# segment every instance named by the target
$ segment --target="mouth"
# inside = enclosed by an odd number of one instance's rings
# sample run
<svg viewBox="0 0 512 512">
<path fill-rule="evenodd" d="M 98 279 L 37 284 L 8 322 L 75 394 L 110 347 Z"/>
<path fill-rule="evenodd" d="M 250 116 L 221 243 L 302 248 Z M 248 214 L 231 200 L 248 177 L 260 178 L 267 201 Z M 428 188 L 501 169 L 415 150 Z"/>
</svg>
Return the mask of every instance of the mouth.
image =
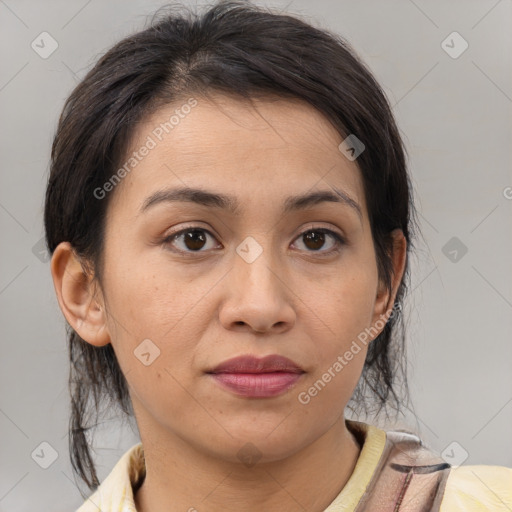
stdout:
<svg viewBox="0 0 512 512">
<path fill-rule="evenodd" d="M 221 386 L 239 396 L 249 398 L 267 398 L 280 395 L 293 387 L 305 372 L 301 367 L 291 360 L 283 356 L 271 355 L 261 358 L 248 355 L 238 357 L 225 361 L 207 373 Z"/>
</svg>

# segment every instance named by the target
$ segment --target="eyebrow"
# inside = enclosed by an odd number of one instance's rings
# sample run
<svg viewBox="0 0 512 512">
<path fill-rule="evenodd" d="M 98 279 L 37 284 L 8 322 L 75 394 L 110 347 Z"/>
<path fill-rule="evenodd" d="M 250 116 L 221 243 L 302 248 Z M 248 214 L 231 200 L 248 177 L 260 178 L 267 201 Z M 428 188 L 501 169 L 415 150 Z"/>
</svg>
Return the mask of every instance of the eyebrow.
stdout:
<svg viewBox="0 0 512 512">
<path fill-rule="evenodd" d="M 240 213 L 240 204 L 236 197 L 224 194 L 211 192 L 203 189 L 187 187 L 182 188 L 173 188 L 160 190 L 155 192 L 145 200 L 139 212 L 141 213 L 145 212 L 152 207 L 158 204 L 166 202 L 189 202 L 208 207 L 226 210 L 235 215 Z M 342 204 L 348 206 L 354 210 L 362 221 L 362 210 L 358 203 L 352 199 L 349 195 L 342 191 L 333 187 L 334 192 L 330 190 L 320 191 L 294 196 L 289 196 L 284 202 L 283 213 L 289 213 L 295 211 L 304 210 L 323 202 L 329 202 Z"/>
</svg>

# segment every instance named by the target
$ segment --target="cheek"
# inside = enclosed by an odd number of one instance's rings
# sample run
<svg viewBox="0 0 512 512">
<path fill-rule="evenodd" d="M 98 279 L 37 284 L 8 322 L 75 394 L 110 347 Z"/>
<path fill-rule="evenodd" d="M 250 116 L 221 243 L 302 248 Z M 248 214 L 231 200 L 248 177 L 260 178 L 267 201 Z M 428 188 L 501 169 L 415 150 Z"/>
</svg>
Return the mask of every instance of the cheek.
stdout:
<svg viewBox="0 0 512 512">
<path fill-rule="evenodd" d="M 355 265 L 332 277 L 325 288 L 318 287 L 314 296 L 309 296 L 308 302 L 321 321 L 315 320 L 315 324 L 323 326 L 316 334 L 312 332 L 312 337 L 315 341 L 314 350 L 318 357 L 319 366 L 314 378 L 320 378 L 322 374 L 330 369 L 331 373 L 324 378 L 329 381 L 333 372 L 337 376 L 331 380 L 337 382 L 343 381 L 356 383 L 362 370 L 367 350 L 368 339 L 365 339 L 365 333 L 371 325 L 373 314 L 377 282 L 376 273 L 372 272 L 372 266 L 364 267 Z M 330 388 L 337 388 L 336 384 L 330 386 Z M 343 366 L 342 371 L 339 364 Z M 338 358 L 342 359 L 341 363 Z"/>
<path fill-rule="evenodd" d="M 322 317 L 327 317 L 326 321 L 333 331 L 344 338 L 355 334 L 354 329 L 363 329 L 368 326 L 371 321 L 376 297 L 377 280 L 371 269 L 358 268 L 354 266 L 343 271 L 337 276 L 332 276 L 325 288 L 317 288 L 316 295 L 314 299 L 315 309 L 321 313 Z"/>
<path fill-rule="evenodd" d="M 370 325 L 372 308 L 370 292 L 364 294 L 359 286 L 345 288 L 335 297 L 330 298 L 319 304 L 323 322 L 325 326 L 322 332 L 312 333 L 313 346 L 311 359 L 317 361 L 315 369 L 297 392 L 297 401 L 305 407 L 305 411 L 313 416 L 322 415 L 327 423 L 334 422 L 350 399 L 361 376 L 368 348 L 368 339 L 363 336 Z"/>
<path fill-rule="evenodd" d="M 176 325 L 191 310 L 191 303 L 200 291 L 196 289 L 196 293 L 190 293 L 190 288 L 185 287 L 177 275 L 170 275 L 167 268 L 162 265 L 162 258 L 147 258 L 141 261 L 127 255 L 125 259 L 127 263 L 111 266 L 108 285 L 110 310 L 117 323 L 124 325 L 130 336 L 134 338 L 152 338 L 159 339 Z M 121 333 L 124 337 L 127 333 Z"/>
</svg>

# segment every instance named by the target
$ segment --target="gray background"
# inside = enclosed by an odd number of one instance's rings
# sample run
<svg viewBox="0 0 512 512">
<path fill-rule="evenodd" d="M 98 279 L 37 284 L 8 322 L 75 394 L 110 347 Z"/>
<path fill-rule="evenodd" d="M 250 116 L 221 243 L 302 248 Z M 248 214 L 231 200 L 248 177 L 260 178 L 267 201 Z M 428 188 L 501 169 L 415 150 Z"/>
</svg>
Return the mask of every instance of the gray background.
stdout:
<svg viewBox="0 0 512 512">
<path fill-rule="evenodd" d="M 369 1 L 289 0 L 264 3 L 286 9 L 345 36 L 373 71 L 389 97 L 410 154 L 410 165 L 424 238 L 413 261 L 413 289 L 405 311 L 409 314 L 409 365 L 415 416 L 411 413 L 400 423 L 418 429 L 425 442 L 457 463 L 512 466 L 512 266 L 512 184 L 510 147 L 512 140 L 511 0 L 480 0 L 476 1 L 376 0 Z M 0 93 L 1 127 L 0 222 L 1 233 L 0 304 L 2 353 L 0 375 L 0 511 L 72 511 L 83 502 L 72 475 L 67 446 L 68 399 L 67 385 L 68 365 L 64 323 L 54 293 L 48 261 L 37 255 L 37 244 L 43 235 L 42 212 L 51 141 L 63 101 L 100 54 L 122 37 L 143 27 L 147 16 L 163 3 L 151 1 L 55 1 L 0 0 Z M 139 440 L 133 430 L 112 420 L 98 432 L 95 445 L 100 479 L 105 477 L 124 451 Z M 45 30 L 59 43 L 56 51 L 44 60 L 31 47 L 31 42 Z M 467 50 L 455 59 L 440 44 L 455 30 L 470 44 Z M 45 471 L 30 456 L 41 451 L 41 442 L 49 443 L 59 456 Z M 454 52 L 461 48 L 460 41 L 447 39 Z M 45 456 L 52 452 L 43 444 Z"/>
</svg>

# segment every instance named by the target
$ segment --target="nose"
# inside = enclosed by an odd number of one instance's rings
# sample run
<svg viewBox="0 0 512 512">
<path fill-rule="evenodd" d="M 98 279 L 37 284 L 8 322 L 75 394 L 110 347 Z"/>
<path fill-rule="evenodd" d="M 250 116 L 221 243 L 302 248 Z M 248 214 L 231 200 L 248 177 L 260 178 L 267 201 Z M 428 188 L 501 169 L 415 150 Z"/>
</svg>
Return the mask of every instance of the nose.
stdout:
<svg viewBox="0 0 512 512">
<path fill-rule="evenodd" d="M 292 328 L 295 322 L 296 314 L 293 305 L 293 299 L 295 295 L 288 275 L 267 256 L 267 251 L 263 251 L 255 261 L 249 262 L 237 254 L 235 254 L 233 267 L 226 277 L 225 284 L 225 298 L 220 309 L 219 316 L 221 324 L 228 330 L 249 331 L 261 333 L 282 333 Z"/>
</svg>

